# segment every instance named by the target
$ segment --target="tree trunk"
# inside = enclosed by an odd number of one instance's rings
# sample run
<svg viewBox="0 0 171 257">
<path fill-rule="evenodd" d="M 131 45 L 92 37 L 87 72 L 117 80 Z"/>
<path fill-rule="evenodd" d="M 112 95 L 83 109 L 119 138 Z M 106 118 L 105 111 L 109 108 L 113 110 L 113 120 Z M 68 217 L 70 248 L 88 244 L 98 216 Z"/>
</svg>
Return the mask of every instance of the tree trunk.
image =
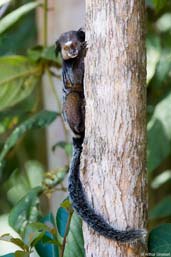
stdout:
<svg viewBox="0 0 171 257">
<path fill-rule="evenodd" d="M 146 74 L 145 33 L 144 34 L 145 20 L 145 5 L 144 0 L 86 0 L 86 35 L 89 47 L 85 63 L 85 86 L 86 108 L 86 132 L 82 160 L 82 177 L 89 200 L 96 210 L 103 215 L 108 222 L 116 228 L 122 230 L 130 228 L 145 228 L 147 208 L 146 187 L 146 88 L 145 90 Z M 144 252 L 143 247 L 140 242 L 133 244 L 120 244 L 98 235 L 84 224 L 85 249 L 87 257 L 109 257 L 142 256 Z"/>
</svg>

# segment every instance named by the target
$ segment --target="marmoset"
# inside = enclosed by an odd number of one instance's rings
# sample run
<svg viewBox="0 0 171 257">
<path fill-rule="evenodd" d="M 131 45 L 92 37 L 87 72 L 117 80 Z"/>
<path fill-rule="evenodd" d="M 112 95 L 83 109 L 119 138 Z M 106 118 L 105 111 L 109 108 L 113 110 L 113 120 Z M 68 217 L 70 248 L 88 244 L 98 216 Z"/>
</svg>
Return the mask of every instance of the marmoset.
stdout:
<svg viewBox="0 0 171 257">
<path fill-rule="evenodd" d="M 85 40 L 85 32 L 81 29 L 77 31 L 70 31 L 62 34 L 56 42 L 56 54 L 60 52 L 62 59 L 63 94 L 63 115 L 65 120 L 68 124 L 74 134 L 73 141 L 73 157 L 70 166 L 68 184 L 68 193 L 74 209 L 88 225 L 98 233 L 103 236 L 110 239 L 121 242 L 130 242 L 142 238 L 144 235 L 144 229 L 133 229 L 122 231 L 116 229 L 105 221 L 105 220 L 101 215 L 96 212 L 88 201 L 80 179 L 80 158 L 82 150 L 82 144 L 84 139 L 85 123 L 85 108 L 84 85 L 84 59 L 87 49 L 87 44 Z"/>
</svg>

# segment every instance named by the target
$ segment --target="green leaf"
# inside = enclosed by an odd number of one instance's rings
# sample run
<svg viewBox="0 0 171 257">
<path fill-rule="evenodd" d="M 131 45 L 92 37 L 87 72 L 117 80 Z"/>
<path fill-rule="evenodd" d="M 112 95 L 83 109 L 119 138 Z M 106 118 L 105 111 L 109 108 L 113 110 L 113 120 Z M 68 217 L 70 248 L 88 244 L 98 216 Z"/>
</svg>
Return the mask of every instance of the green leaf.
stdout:
<svg viewBox="0 0 171 257">
<path fill-rule="evenodd" d="M 8 180 L 5 185 L 8 190 L 7 193 L 7 197 L 10 202 L 14 205 L 27 193 L 33 188 L 42 185 L 42 183 L 44 176 L 44 168 L 40 162 L 33 160 L 29 160 L 31 161 L 27 161 L 24 165 L 24 173 L 18 170 L 15 170 L 12 174 Z"/>
<path fill-rule="evenodd" d="M 55 46 L 49 46 L 51 47 L 44 48 L 41 56 L 42 58 L 42 59 L 50 61 L 55 62 L 60 66 L 61 66 L 61 60 L 60 56 L 56 57 L 55 52 Z"/>
<path fill-rule="evenodd" d="M 169 154 L 170 152 L 170 144 L 169 139 L 166 134 L 165 129 L 161 121 L 157 119 L 153 119 L 153 117 L 147 127 L 148 129 L 148 141 L 147 158 L 148 156 L 147 162 L 147 166 L 149 171 L 151 172 L 161 164 Z M 157 142 L 156 140 L 157 137 Z"/>
<path fill-rule="evenodd" d="M 168 0 L 153 0 L 153 2 L 157 11 L 159 11 L 164 7 L 166 6 Z"/>
<path fill-rule="evenodd" d="M 55 246 L 54 244 L 55 242 L 54 240 L 54 243 L 50 243 L 50 238 L 52 241 L 55 239 L 54 235 L 53 235 L 48 231 L 47 231 L 43 238 L 37 243 L 35 247 L 37 252 L 38 253 L 40 257 L 50 256 L 55 257 L 59 257 L 59 251 L 57 245 L 57 241 Z M 44 224 L 51 228 L 52 229 L 54 227 L 56 231 L 54 219 L 52 214 L 50 212 L 47 216 L 43 217 L 40 221 Z"/>
<path fill-rule="evenodd" d="M 54 63 L 59 67 L 61 67 L 61 60 L 60 56 L 56 57 L 55 52 L 55 46 L 52 46 L 44 48 L 44 47 L 39 45 L 37 46 L 30 49 L 29 48 L 27 52 L 28 54 L 28 58 L 33 61 L 36 62 L 41 61 L 39 60 L 43 60 L 45 62 L 50 62 Z"/>
<path fill-rule="evenodd" d="M 66 143 L 65 141 L 61 141 L 59 142 L 54 145 L 53 145 L 52 149 L 54 152 L 56 148 L 59 147 L 63 149 L 64 149 L 64 150 L 66 154 L 66 155 L 70 157 L 72 154 L 72 144 L 70 143 Z"/>
<path fill-rule="evenodd" d="M 84 247 L 84 243 L 82 231 L 82 224 L 81 220 L 76 213 L 73 213 L 71 220 L 70 226 L 69 228 L 69 232 L 67 236 L 66 244 L 64 253 L 64 257 L 68 257 L 72 256 L 77 257 L 83 257 L 85 256 Z M 70 217 L 68 212 L 65 208 L 61 207 L 60 207 L 57 212 L 56 221 L 59 234 L 63 237 L 65 236 L 66 230 L 67 225 L 69 217 Z"/>
<path fill-rule="evenodd" d="M 26 173 L 29 183 L 30 187 L 33 188 L 39 186 L 41 186 L 43 179 L 45 170 L 42 164 L 39 162 L 35 160 L 29 160 L 31 161 L 27 161 L 24 166 L 25 166 Z"/>
<path fill-rule="evenodd" d="M 40 128 L 42 128 L 51 123 L 56 118 L 58 114 L 55 112 L 47 111 L 43 111 L 33 116 L 24 122 L 14 130 L 6 141 L 0 155 L 0 165 L 2 165 L 2 161 L 5 156 L 11 148 L 15 146 L 16 143 L 21 137 L 24 133 L 31 129 Z"/>
<path fill-rule="evenodd" d="M 21 199 L 18 203 L 12 210 L 10 213 L 9 218 L 9 223 L 15 231 L 16 231 L 20 234 L 23 235 L 24 231 L 26 227 L 29 223 L 36 222 L 38 218 L 39 214 L 38 206 L 39 204 L 39 195 L 42 191 L 42 189 L 41 187 L 37 187 L 30 191 L 26 196 Z"/>
<path fill-rule="evenodd" d="M 30 187 L 27 178 L 22 174 L 21 173 L 17 168 L 12 174 L 6 183 L 5 186 L 6 187 L 8 191 L 7 192 L 7 197 L 10 202 L 14 205 L 30 190 Z"/>
<path fill-rule="evenodd" d="M 61 237 L 64 237 L 66 228 L 66 225 L 69 217 L 69 213 L 68 212 L 65 208 L 61 207 L 60 207 L 57 212 L 56 218 L 56 222 L 58 230 L 59 233 Z"/>
<path fill-rule="evenodd" d="M 68 257 L 72 256 L 77 257 L 83 257 L 85 256 L 84 243 L 82 231 L 82 224 L 81 220 L 77 214 L 75 213 L 73 213 L 70 226 L 69 233 L 68 232 L 66 247 L 65 245 L 64 257 Z"/>
<path fill-rule="evenodd" d="M 156 67 L 156 75 L 155 73 L 156 79 L 156 87 L 162 87 L 164 82 L 166 79 L 170 71 L 171 67 L 171 58 L 170 49 L 168 50 L 166 50 L 161 53 L 161 57 Z"/>
<path fill-rule="evenodd" d="M 4 56 L 5 55 L 11 55 L 11 53 L 25 53 L 28 47 L 29 47 L 36 44 L 37 34 L 35 11 L 33 11 L 22 17 L 17 23 L 12 26 L 0 36 L 0 55 Z M 21 4 L 20 0 L 19 1 L 15 1 L 15 4 L 11 5 L 11 9 L 15 8 L 17 4 L 18 8 Z M 23 4 L 30 1 L 25 1 L 22 1 Z"/>
<path fill-rule="evenodd" d="M 171 196 L 168 196 L 166 197 L 155 206 L 149 213 L 149 218 L 152 219 L 164 218 L 165 217 L 171 216 Z"/>
<path fill-rule="evenodd" d="M 147 51 L 147 85 L 153 77 L 155 73 L 157 65 L 160 59 L 161 54 L 161 50 L 160 37 L 158 35 L 150 33 L 149 34 L 148 32 L 146 41 Z"/>
<path fill-rule="evenodd" d="M 41 58 L 42 53 L 43 49 L 43 46 L 39 45 L 32 48 L 27 50 L 27 52 L 28 58 L 34 62 L 38 62 Z"/>
<path fill-rule="evenodd" d="M 37 3 L 38 2 L 31 2 L 29 3 L 24 5 L 13 11 L 7 15 L 2 19 L 1 18 L 0 27 L 0 34 L 1 34 L 6 30 L 12 26 L 14 24 L 22 17 L 34 9 L 41 4 Z"/>
<path fill-rule="evenodd" d="M 15 253 L 15 257 L 29 257 L 30 255 L 31 254 L 26 252 L 20 251 L 16 251 Z"/>
<path fill-rule="evenodd" d="M 65 208 L 68 212 L 73 212 L 73 210 L 71 202 L 70 203 L 69 198 L 67 198 L 61 203 L 61 207 Z"/>
<path fill-rule="evenodd" d="M 48 228 L 46 226 L 45 228 L 42 226 L 40 226 L 44 224 L 38 223 L 32 223 L 27 225 L 25 230 L 24 233 L 24 240 L 25 244 L 27 244 L 30 248 L 30 246 L 32 247 L 43 237 L 45 233 Z"/>
<path fill-rule="evenodd" d="M 171 109 L 171 93 L 161 101 L 156 107 L 153 115 L 147 126 L 148 130 L 148 167 L 149 171 L 152 171 L 159 166 L 170 153 L 171 149 L 171 121 L 170 117 Z M 157 137 L 157 142 L 156 140 Z"/>
<path fill-rule="evenodd" d="M 157 20 L 156 25 L 157 29 L 161 32 L 165 32 L 170 31 L 171 25 L 170 26 L 171 22 L 171 13 L 167 12 L 169 13 L 164 13 L 164 15 L 163 15 Z"/>
<path fill-rule="evenodd" d="M 40 65 L 36 65 L 31 63 L 28 58 L 21 56 L 6 56 L 0 58 L 0 111 L 1 111 L 12 106 L 13 106 L 30 95 L 32 91 L 37 84 L 40 79 L 40 77 L 42 73 L 42 68 Z"/>
<path fill-rule="evenodd" d="M 149 253 L 155 253 L 154 257 L 155 256 L 161 257 L 166 256 L 170 256 L 171 250 L 171 224 L 163 224 L 159 226 L 151 231 L 149 236 L 148 245 Z"/>
<path fill-rule="evenodd" d="M 19 247 L 23 250 L 29 251 L 29 250 L 28 246 L 24 244 L 22 240 L 18 238 L 14 238 L 9 234 L 5 234 L 1 236 L 0 235 L 0 240 L 12 243 Z"/>
<path fill-rule="evenodd" d="M 151 187 L 154 189 L 156 189 L 163 185 L 165 183 L 171 180 L 171 170 L 166 170 L 160 174 L 154 178 L 154 179 L 151 184 Z"/>
</svg>

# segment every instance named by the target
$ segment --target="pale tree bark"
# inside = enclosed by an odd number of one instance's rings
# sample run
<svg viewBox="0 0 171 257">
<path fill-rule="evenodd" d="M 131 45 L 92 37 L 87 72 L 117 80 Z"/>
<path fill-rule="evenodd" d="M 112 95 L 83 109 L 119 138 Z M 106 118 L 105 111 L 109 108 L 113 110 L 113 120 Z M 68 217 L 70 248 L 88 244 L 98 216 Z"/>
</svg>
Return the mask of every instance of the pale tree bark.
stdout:
<svg viewBox="0 0 171 257">
<path fill-rule="evenodd" d="M 86 0 L 86 35 L 89 47 L 85 63 L 86 70 L 85 75 L 86 117 L 86 130 L 84 146 L 82 158 L 82 178 L 89 200 L 96 210 L 103 215 L 108 222 L 116 228 L 122 230 L 129 228 L 145 228 L 146 224 L 147 201 L 146 196 L 146 97 L 145 80 L 146 74 L 145 35 L 144 31 L 145 23 L 145 5 L 144 0 Z M 95 233 L 84 224 L 83 228 L 85 243 L 86 257 L 108 257 L 143 256 L 144 249 L 141 243 L 131 244 L 119 244 L 100 236 Z"/>
</svg>

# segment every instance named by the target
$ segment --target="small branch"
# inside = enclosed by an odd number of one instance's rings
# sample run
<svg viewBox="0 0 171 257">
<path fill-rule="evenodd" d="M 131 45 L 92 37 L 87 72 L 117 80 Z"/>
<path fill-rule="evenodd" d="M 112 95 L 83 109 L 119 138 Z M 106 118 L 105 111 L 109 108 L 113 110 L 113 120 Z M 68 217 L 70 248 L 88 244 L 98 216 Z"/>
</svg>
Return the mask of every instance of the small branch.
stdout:
<svg viewBox="0 0 171 257">
<path fill-rule="evenodd" d="M 61 249 L 60 257 L 63 257 L 64 256 L 64 252 L 66 243 L 66 239 L 68 234 L 70 225 L 73 212 L 69 212 L 69 215 L 67 223 L 64 237 Z"/>
<path fill-rule="evenodd" d="M 46 69 L 50 85 L 50 86 L 55 98 L 57 106 L 59 112 L 61 112 L 61 104 L 57 93 L 56 92 L 55 86 L 53 81 L 51 73 L 48 67 L 47 69 Z"/>
<path fill-rule="evenodd" d="M 47 30 L 48 26 L 48 0 L 44 0 L 44 20 L 43 18 L 44 24 L 44 36 L 43 34 L 44 38 L 44 42 L 42 43 L 44 43 L 44 47 L 47 47 L 47 43 L 48 33 L 48 28 Z"/>
<path fill-rule="evenodd" d="M 46 69 L 49 80 L 50 86 L 56 100 L 57 107 L 59 112 L 61 113 L 61 104 L 57 93 L 55 87 L 54 82 L 52 78 L 51 72 L 50 71 L 48 67 L 47 69 Z M 63 120 L 61 116 L 60 117 L 63 128 L 65 136 L 65 140 L 68 141 L 68 134 Z"/>
</svg>

